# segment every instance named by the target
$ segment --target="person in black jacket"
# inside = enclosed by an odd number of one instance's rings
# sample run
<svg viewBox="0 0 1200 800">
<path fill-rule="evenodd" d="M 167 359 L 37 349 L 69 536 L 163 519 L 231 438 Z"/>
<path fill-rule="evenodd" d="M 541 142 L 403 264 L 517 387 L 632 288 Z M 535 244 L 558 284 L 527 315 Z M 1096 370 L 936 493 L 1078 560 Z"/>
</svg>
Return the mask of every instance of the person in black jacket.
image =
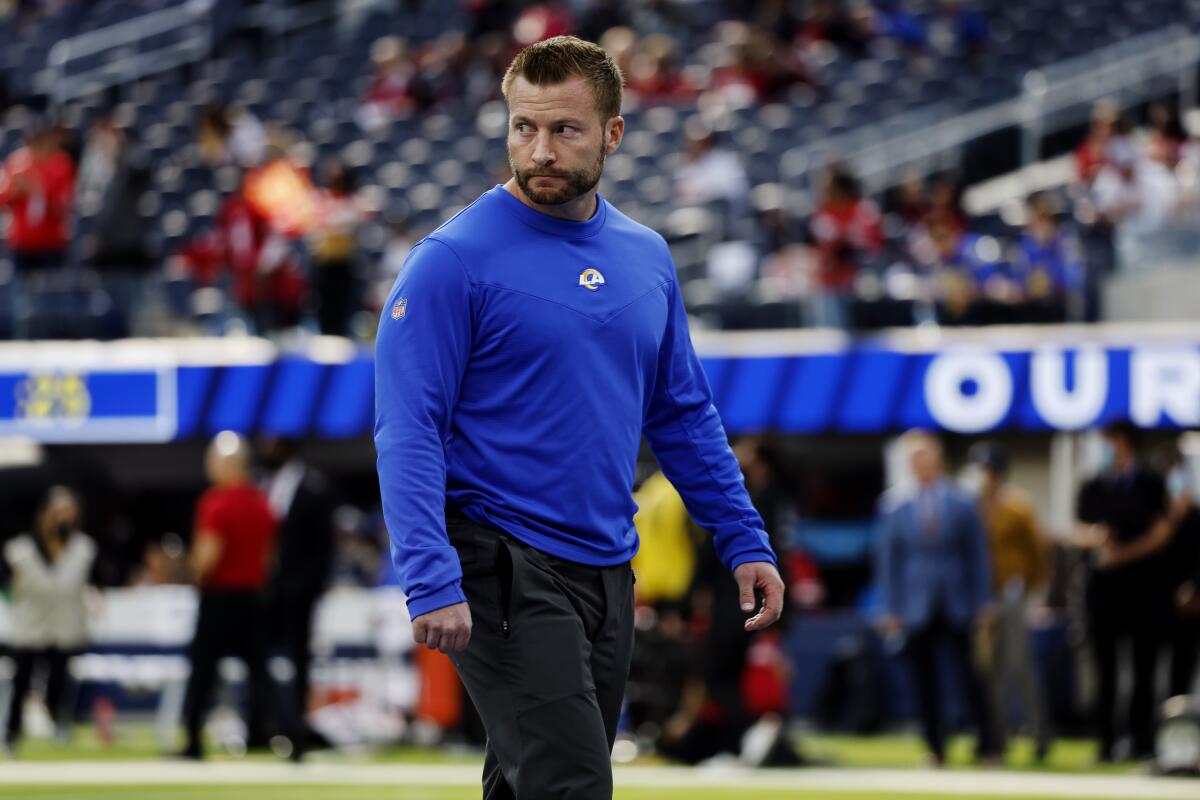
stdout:
<svg viewBox="0 0 1200 800">
<path fill-rule="evenodd" d="M 148 236 L 149 226 L 138 210 L 141 199 L 153 186 L 148 155 L 136 140 L 134 131 L 123 114 L 114 112 L 98 119 L 88 135 L 81 161 L 77 199 L 81 224 L 87 232 L 83 244 L 83 255 L 88 265 L 100 275 L 105 289 L 120 314 L 126 335 L 137 333 L 135 319 L 144 294 L 146 275 L 157 265 Z"/>
<path fill-rule="evenodd" d="M 1194 683 L 1197 662 L 1200 657 L 1200 613 L 1193 606 L 1200 569 L 1200 508 L 1197 504 L 1196 479 L 1192 465 L 1178 449 L 1171 449 L 1165 464 L 1166 485 L 1170 499 L 1169 518 L 1172 525 L 1170 540 L 1164 545 L 1163 562 L 1168 575 L 1168 587 L 1171 591 L 1171 613 L 1168 620 L 1167 637 L 1170 651 L 1168 692 L 1172 696 L 1189 694 Z"/>
<path fill-rule="evenodd" d="M 1150 758 L 1154 751 L 1154 726 L 1155 680 L 1159 654 L 1171 614 L 1171 585 L 1161 550 L 1172 534 L 1167 488 L 1162 475 L 1139 462 L 1139 431 L 1128 422 L 1116 422 L 1105 427 L 1101 472 L 1080 487 L 1073 538 L 1076 544 L 1092 551 L 1087 600 L 1089 626 L 1098 672 L 1097 716 L 1101 761 L 1108 762 L 1118 758 L 1118 657 L 1119 648 L 1128 643 L 1133 655 L 1133 685 L 1128 717 L 1128 731 L 1132 739 L 1130 754 L 1135 758 Z"/>
<path fill-rule="evenodd" d="M 294 729 L 310 744 L 321 740 L 303 724 L 308 698 L 311 655 L 309 644 L 311 638 L 315 606 L 326 587 L 333 558 L 333 493 L 326 478 L 300 458 L 296 441 L 282 437 L 269 437 L 260 442 L 259 461 L 268 471 L 266 487 L 270 504 L 279 524 L 275 564 L 265 592 L 267 628 L 265 632 L 269 654 L 286 658 L 293 667 L 291 679 L 282 689 L 279 722 L 283 730 Z"/>
</svg>

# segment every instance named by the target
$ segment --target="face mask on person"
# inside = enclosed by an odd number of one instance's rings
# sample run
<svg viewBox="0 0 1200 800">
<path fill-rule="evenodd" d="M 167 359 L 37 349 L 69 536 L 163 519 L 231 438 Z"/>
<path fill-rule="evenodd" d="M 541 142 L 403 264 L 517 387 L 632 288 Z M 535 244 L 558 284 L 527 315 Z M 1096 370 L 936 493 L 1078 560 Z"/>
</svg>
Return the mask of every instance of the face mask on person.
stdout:
<svg viewBox="0 0 1200 800">
<path fill-rule="evenodd" d="M 1174 501 L 1185 495 L 1190 495 L 1192 490 L 1192 481 L 1190 473 L 1186 468 L 1181 466 L 1172 470 L 1167 477 L 1167 488 L 1170 496 Z"/>
<path fill-rule="evenodd" d="M 964 491 L 975 497 L 981 496 L 986 482 L 986 476 L 982 467 L 977 464 L 969 464 L 962 469 L 959 475 L 959 482 Z"/>
<path fill-rule="evenodd" d="M 1098 470 L 1102 472 L 1110 471 L 1114 467 L 1116 459 L 1115 447 L 1109 441 L 1102 441 L 1098 451 Z"/>
</svg>

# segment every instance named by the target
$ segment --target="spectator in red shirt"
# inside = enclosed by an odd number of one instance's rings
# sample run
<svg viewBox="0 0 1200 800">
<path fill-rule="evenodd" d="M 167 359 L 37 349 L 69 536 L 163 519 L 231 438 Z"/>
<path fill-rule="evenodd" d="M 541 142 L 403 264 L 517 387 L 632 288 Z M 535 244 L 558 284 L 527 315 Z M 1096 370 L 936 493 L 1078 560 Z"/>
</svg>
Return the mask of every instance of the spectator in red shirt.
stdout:
<svg viewBox="0 0 1200 800">
<path fill-rule="evenodd" d="M 850 308 L 856 279 L 860 269 L 869 258 L 880 255 L 884 243 L 881 213 L 874 202 L 862 197 L 857 179 L 843 168 L 834 167 L 827 178 L 822 202 L 810 222 L 810 229 L 818 254 L 818 265 L 812 314 L 814 326 L 846 329 L 850 327 Z"/>
<path fill-rule="evenodd" d="M 28 333 L 28 303 L 26 299 L 25 282 L 29 275 L 64 266 L 69 239 L 69 223 L 74 191 L 75 175 L 71 159 L 60 147 L 53 129 L 32 126 L 26 134 L 26 146 L 14 151 L 0 168 L 0 211 L 7 212 L 8 222 L 6 242 L 15 267 L 15 276 L 10 293 L 12 307 L 9 312 L 14 322 L 14 335 L 23 339 Z"/>
<path fill-rule="evenodd" d="M 27 133 L 27 144 L 10 155 L 0 171 L 0 207 L 7 208 L 10 218 L 6 240 L 19 272 L 59 266 L 63 263 L 69 240 L 69 224 L 74 192 L 75 170 L 69 156 L 59 148 L 54 133 L 48 129 L 36 128 Z"/>
<path fill-rule="evenodd" d="M 206 454 L 206 471 L 212 485 L 198 501 L 190 566 L 200 595 L 195 634 L 189 650 L 191 666 L 185 701 L 186 746 L 181 756 L 198 760 L 204 757 L 200 731 L 208 709 L 220 658 L 234 654 L 246 663 L 249 674 L 251 719 L 266 719 L 260 710 L 272 696 L 261 639 L 261 591 L 265 585 L 277 527 L 267 497 L 249 481 L 249 446 L 239 435 L 225 430 L 214 439 Z"/>
<path fill-rule="evenodd" d="M 235 303 L 259 335 L 298 325 L 301 321 L 307 288 L 305 277 L 295 263 L 292 245 L 261 208 L 250 201 L 244 185 L 227 197 L 219 209 L 213 230 L 189 243 L 179 252 L 172 268 L 186 273 L 196 287 L 229 284 Z"/>
<path fill-rule="evenodd" d="M 1087 138 L 1076 148 L 1074 156 L 1078 181 L 1086 187 L 1090 187 L 1091 183 L 1108 161 L 1106 155 L 1110 144 L 1114 138 L 1124 134 L 1124 126 L 1119 107 L 1111 101 L 1101 101 L 1093 107 L 1091 125 Z"/>
</svg>

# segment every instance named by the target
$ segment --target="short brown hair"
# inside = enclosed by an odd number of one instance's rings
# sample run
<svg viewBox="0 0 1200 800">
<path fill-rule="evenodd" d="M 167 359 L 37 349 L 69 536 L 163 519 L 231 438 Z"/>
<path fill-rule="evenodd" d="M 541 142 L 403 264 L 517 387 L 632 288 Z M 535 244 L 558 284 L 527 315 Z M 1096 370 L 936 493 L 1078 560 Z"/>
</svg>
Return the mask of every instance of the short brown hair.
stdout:
<svg viewBox="0 0 1200 800">
<path fill-rule="evenodd" d="M 538 86 L 561 83 L 574 76 L 583 77 L 592 88 L 598 110 L 605 121 L 620 114 L 623 89 L 623 76 L 619 67 L 606 51 L 595 44 L 572 36 L 557 36 L 528 46 L 520 51 L 511 63 L 502 80 L 502 92 L 507 101 L 513 81 L 519 76 Z"/>
</svg>

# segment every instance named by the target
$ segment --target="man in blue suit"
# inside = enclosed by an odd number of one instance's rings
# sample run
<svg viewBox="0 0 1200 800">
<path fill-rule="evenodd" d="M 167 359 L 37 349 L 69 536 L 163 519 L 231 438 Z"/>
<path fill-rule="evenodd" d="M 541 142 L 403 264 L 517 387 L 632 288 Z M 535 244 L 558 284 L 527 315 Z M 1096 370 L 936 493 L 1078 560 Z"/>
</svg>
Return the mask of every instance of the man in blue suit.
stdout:
<svg viewBox="0 0 1200 800">
<path fill-rule="evenodd" d="M 885 612 L 880 626 L 885 639 L 902 641 L 915 681 L 923 730 L 934 766 L 943 765 L 946 735 L 941 712 L 940 649 L 948 649 L 960 677 L 966 703 L 978 731 L 976 756 L 985 761 L 998 761 L 981 682 L 973 664 L 971 638 L 973 627 L 985 625 L 991 613 L 991 577 L 985 534 L 974 500 L 944 475 L 942 447 L 932 434 L 913 431 L 903 437 L 917 486 L 909 497 L 885 497 L 882 505 L 877 570 Z"/>
</svg>

